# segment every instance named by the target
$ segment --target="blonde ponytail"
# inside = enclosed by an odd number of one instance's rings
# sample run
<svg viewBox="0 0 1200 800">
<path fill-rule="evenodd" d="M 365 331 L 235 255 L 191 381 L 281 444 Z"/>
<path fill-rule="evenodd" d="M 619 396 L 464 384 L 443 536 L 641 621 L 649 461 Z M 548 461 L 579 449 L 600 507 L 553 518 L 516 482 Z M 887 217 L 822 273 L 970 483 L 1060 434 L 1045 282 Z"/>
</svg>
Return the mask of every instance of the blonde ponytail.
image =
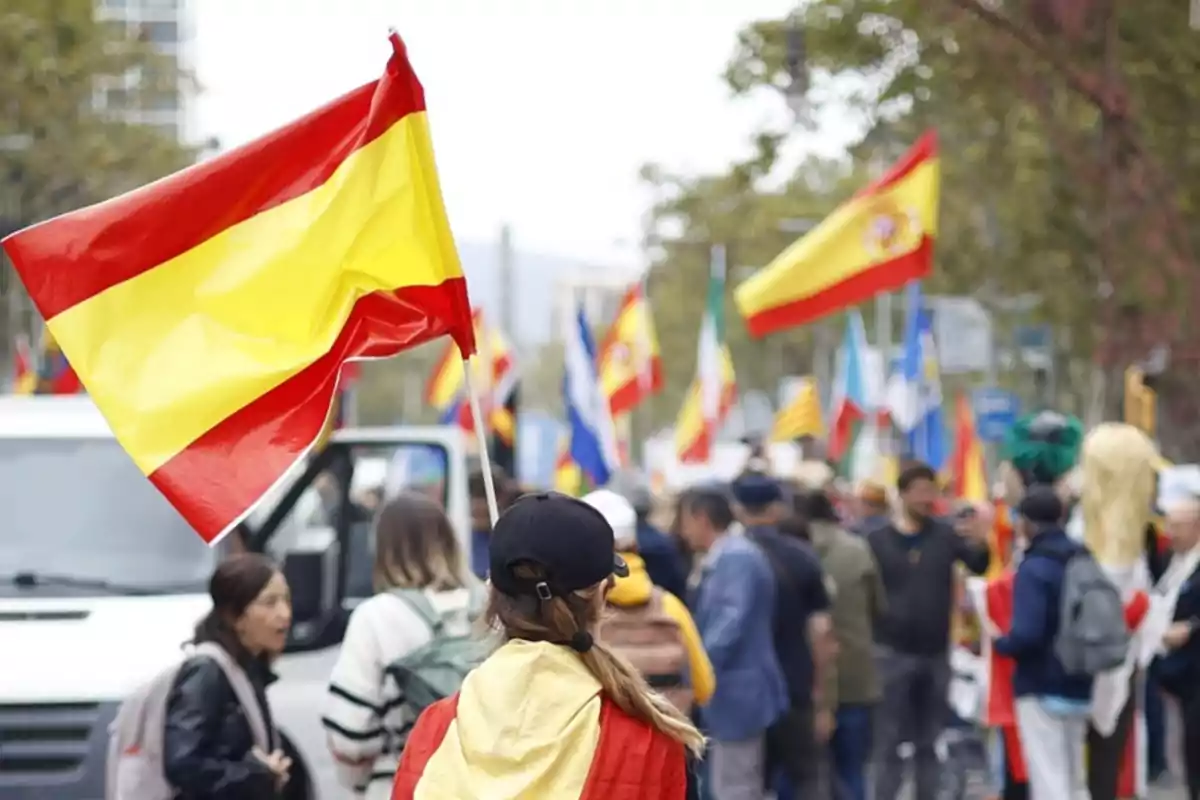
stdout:
<svg viewBox="0 0 1200 800">
<path fill-rule="evenodd" d="M 599 642 L 595 642 L 591 648 L 581 656 L 584 663 L 603 688 L 606 695 L 624 712 L 650 725 L 661 733 L 682 744 L 694 756 L 702 756 L 705 745 L 705 738 L 695 726 L 672 704 L 664 697 L 651 689 L 643 677 L 623 658 Z"/>
<path fill-rule="evenodd" d="M 605 695 L 621 710 L 683 745 L 694 756 L 701 756 L 705 745 L 704 736 L 679 710 L 661 695 L 653 691 L 643 677 L 624 659 L 591 637 L 588 631 L 596 625 L 604 606 L 599 586 L 567 597 L 538 601 L 538 613 L 532 619 L 519 602 L 493 591 L 486 618 L 491 625 L 502 630 L 507 638 L 566 644 L 583 638 L 590 645 L 580 649 L 580 659 L 600 684 Z M 515 570 L 523 578 L 537 580 L 543 576 L 534 567 L 521 567 Z"/>
</svg>

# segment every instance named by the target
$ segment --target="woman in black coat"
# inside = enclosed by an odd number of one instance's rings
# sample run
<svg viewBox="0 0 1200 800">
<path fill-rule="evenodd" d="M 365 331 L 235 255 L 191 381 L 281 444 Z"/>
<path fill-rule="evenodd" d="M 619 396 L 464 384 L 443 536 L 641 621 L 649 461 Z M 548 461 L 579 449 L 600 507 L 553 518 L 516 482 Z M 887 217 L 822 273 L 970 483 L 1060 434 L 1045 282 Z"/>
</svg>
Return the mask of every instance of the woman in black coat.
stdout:
<svg viewBox="0 0 1200 800">
<path fill-rule="evenodd" d="M 270 560 L 255 554 L 243 554 L 223 562 L 212 575 L 209 590 L 214 608 L 197 624 L 194 643 L 212 643 L 224 650 L 244 673 L 256 701 L 251 709 L 244 707 L 220 663 L 209 657 L 197 654 L 180 668 L 168 697 L 163 745 L 164 773 L 181 800 L 257 800 L 279 796 L 287 782 L 291 764 L 280 748 L 266 697 L 266 688 L 274 679 L 268 664 L 283 650 L 291 620 L 291 599 L 286 581 Z"/>
</svg>

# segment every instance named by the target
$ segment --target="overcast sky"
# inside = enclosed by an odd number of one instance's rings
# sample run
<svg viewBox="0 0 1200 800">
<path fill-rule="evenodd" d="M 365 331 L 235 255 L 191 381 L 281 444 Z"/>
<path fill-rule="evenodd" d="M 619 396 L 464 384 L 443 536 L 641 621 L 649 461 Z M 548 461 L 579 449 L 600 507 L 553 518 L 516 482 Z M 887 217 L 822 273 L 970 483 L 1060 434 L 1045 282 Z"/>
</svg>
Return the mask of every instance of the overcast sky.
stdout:
<svg viewBox="0 0 1200 800">
<path fill-rule="evenodd" d="M 194 0 L 197 69 L 204 89 L 197 114 L 200 131 L 229 145 L 241 143 L 379 75 L 388 56 L 387 28 L 397 26 L 426 89 L 438 162 L 452 225 L 458 238 L 491 241 L 502 222 L 512 223 L 518 247 L 600 264 L 641 266 L 637 247 L 648 196 L 638 183 L 637 169 L 648 160 L 687 172 L 717 170 L 746 151 L 749 133 L 763 123 L 787 120 L 783 99 L 770 95 L 734 102 L 718 76 L 734 47 L 737 29 L 750 20 L 787 14 L 795 0 L 252 0 Z M 846 121 L 832 120 L 802 146 L 831 155 L 840 152 L 852 130 Z"/>
</svg>

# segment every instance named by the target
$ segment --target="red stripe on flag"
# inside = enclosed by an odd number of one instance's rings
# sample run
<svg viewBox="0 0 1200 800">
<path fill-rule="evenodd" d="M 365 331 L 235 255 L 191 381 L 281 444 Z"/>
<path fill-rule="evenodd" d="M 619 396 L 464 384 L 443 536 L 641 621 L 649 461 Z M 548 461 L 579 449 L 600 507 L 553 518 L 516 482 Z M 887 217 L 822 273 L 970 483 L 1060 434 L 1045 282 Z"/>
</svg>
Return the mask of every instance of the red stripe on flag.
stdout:
<svg viewBox="0 0 1200 800">
<path fill-rule="evenodd" d="M 282 384 L 222 421 L 148 477 L 207 542 L 213 540 L 247 511 L 318 438 L 329 415 L 342 361 L 351 357 L 376 358 L 388 356 L 450 332 L 444 321 L 455 319 L 455 309 L 467 307 L 465 280 L 453 279 L 435 287 L 406 287 L 389 293 L 377 292 L 357 300 L 346 324 L 329 352 Z"/>
<path fill-rule="evenodd" d="M 424 90 L 405 58 L 393 57 L 383 78 L 354 90 L 294 122 L 231 151 L 109 201 L 44 222 L 10 236 L 3 242 L 24 284 L 47 320 L 107 289 L 149 271 L 242 222 L 303 195 L 324 184 L 348 156 L 378 138 L 402 118 L 425 110 Z"/>
</svg>

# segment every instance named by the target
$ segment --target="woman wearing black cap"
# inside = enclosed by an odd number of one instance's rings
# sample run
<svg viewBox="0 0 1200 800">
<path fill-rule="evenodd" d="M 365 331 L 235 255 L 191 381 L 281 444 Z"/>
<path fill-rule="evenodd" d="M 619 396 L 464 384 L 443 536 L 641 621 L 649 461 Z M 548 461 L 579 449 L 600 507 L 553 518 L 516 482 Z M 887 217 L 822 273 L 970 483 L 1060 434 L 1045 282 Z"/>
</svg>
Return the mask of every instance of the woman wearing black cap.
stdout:
<svg viewBox="0 0 1200 800">
<path fill-rule="evenodd" d="M 392 800 L 420 798 L 554 798 L 558 800 L 621 800 L 625 798 L 686 799 L 699 796 L 687 764 L 703 751 L 703 736 L 667 700 L 652 692 L 635 670 L 594 639 L 614 575 L 627 575 L 627 568 L 614 551 L 613 530 L 599 512 L 580 501 L 556 493 L 525 496 L 503 514 L 492 531 L 489 544 L 490 580 L 489 622 L 503 633 L 506 643 L 466 678 L 459 693 L 426 709 L 410 735 L 394 786 Z"/>
</svg>

